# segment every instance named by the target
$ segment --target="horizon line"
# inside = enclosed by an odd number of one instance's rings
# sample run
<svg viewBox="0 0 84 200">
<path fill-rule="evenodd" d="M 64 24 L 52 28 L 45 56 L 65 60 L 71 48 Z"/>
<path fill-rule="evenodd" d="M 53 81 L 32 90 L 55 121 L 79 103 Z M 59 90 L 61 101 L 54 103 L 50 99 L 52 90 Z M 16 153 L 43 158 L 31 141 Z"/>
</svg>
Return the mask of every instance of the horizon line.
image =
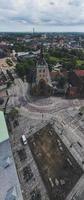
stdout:
<svg viewBox="0 0 84 200">
<path fill-rule="evenodd" d="M 36 31 L 33 33 L 33 31 L 0 31 L 0 33 L 32 33 L 32 34 L 39 33 L 84 33 L 84 31 Z"/>
</svg>

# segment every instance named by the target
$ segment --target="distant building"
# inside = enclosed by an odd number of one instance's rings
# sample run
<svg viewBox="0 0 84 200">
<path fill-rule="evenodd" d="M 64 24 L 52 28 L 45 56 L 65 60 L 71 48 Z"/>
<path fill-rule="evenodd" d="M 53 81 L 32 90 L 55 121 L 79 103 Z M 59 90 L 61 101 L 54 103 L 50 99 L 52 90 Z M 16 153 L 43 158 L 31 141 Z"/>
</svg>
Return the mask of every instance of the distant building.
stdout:
<svg viewBox="0 0 84 200">
<path fill-rule="evenodd" d="M 84 70 L 75 70 L 69 73 L 69 83 L 70 85 L 67 91 L 67 95 L 71 97 L 84 97 Z"/>
<path fill-rule="evenodd" d="M 33 94 L 35 94 L 41 96 L 50 96 L 52 92 L 52 85 L 49 71 L 48 66 L 48 65 L 45 60 L 43 54 L 43 50 L 41 47 L 41 52 L 38 60 L 36 66 L 36 79 L 32 86 L 32 90 Z"/>
<path fill-rule="evenodd" d="M 9 137 L 6 125 L 4 116 L 3 112 L 0 111 L 0 200 L 23 200 L 23 199 L 20 186 L 16 170 L 14 161 L 11 149 L 10 140 L 9 142 Z"/>
<path fill-rule="evenodd" d="M 2 58 L 6 57 L 6 52 L 2 49 L 0 47 L 0 58 Z"/>
<path fill-rule="evenodd" d="M 56 80 L 56 78 L 61 76 L 61 74 L 59 70 L 55 71 L 52 71 L 50 72 L 51 80 L 54 81 Z"/>
</svg>

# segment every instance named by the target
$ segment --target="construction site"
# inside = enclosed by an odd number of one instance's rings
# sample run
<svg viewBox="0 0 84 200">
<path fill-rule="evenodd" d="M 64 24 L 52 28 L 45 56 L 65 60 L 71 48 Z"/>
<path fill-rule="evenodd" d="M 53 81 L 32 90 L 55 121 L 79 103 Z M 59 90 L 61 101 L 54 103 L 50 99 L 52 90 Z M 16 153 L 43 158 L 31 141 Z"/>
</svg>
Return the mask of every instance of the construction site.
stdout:
<svg viewBox="0 0 84 200">
<path fill-rule="evenodd" d="M 43 128 L 33 135 L 28 138 L 28 143 L 30 147 L 32 153 L 39 170 L 39 172 L 42 178 L 49 196 L 50 200 L 65 200 L 65 199 L 77 182 L 83 173 L 82 169 L 73 157 L 69 151 L 63 143 L 56 132 L 55 131 L 49 123 L 48 125 Z"/>
</svg>

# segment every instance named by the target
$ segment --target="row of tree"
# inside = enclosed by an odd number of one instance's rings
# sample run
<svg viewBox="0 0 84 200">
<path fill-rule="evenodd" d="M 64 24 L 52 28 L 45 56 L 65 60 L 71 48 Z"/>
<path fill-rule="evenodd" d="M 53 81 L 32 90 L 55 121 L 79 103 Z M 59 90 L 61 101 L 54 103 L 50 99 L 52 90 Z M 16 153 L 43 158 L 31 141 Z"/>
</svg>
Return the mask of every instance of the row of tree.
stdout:
<svg viewBox="0 0 84 200">
<path fill-rule="evenodd" d="M 59 59 L 63 58 L 70 59 L 74 58 L 82 60 L 84 60 L 84 51 L 81 49 L 70 49 L 72 50 L 65 48 L 54 48 L 56 49 L 50 48 L 48 51 L 49 55 L 53 56 L 54 57 L 61 58 Z"/>
<path fill-rule="evenodd" d="M 50 48 L 46 55 L 46 57 L 48 64 L 52 66 L 52 65 L 56 65 L 56 64 L 58 61 L 61 65 L 62 63 L 63 68 L 67 69 L 65 70 L 78 69 L 84 69 L 84 63 L 83 65 L 84 58 L 84 54 L 83 50 L 78 49 L 74 49 L 70 50 L 64 48 L 60 49 L 59 48 L 53 49 Z"/>
</svg>

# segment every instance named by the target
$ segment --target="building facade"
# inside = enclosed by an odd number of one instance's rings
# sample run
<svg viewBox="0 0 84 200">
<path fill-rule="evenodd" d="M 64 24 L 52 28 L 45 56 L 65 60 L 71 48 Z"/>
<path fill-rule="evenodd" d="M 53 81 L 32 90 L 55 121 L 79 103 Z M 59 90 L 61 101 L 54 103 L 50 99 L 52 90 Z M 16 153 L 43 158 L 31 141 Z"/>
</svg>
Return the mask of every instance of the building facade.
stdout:
<svg viewBox="0 0 84 200">
<path fill-rule="evenodd" d="M 36 66 L 36 79 L 35 83 L 34 83 L 32 88 L 33 92 L 33 94 L 35 94 L 39 96 L 50 96 L 52 92 L 52 85 L 49 71 L 48 66 L 48 65 L 45 60 L 43 54 L 43 49 L 41 49 L 41 52 L 38 60 Z"/>
<path fill-rule="evenodd" d="M 0 111 L 0 200 L 23 200 L 21 189 L 15 165 L 12 152 L 10 143 L 9 138 L 8 131 L 6 125 L 4 116 L 3 112 Z"/>
</svg>

